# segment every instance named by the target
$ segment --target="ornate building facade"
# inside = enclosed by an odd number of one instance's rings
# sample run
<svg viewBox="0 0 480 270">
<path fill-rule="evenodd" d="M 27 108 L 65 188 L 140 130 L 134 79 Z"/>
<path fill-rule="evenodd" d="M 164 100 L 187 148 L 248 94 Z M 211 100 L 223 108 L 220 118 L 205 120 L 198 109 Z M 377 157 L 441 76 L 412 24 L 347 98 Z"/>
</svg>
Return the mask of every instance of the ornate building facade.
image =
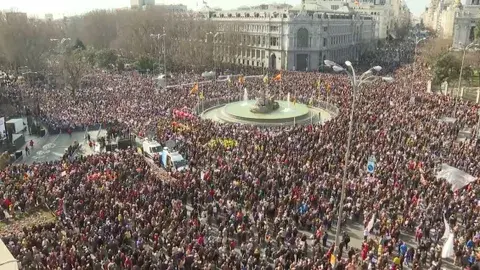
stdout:
<svg viewBox="0 0 480 270">
<path fill-rule="evenodd" d="M 323 60 L 327 59 L 341 63 L 347 60 L 355 62 L 363 52 L 375 45 L 375 22 L 372 16 L 367 16 L 351 11 L 334 11 L 328 10 L 324 11 L 303 9 L 298 11 L 292 10 L 253 10 L 231 11 L 209 12 L 209 18 L 217 23 L 219 32 L 214 37 L 214 53 L 220 61 L 237 63 L 242 65 L 287 70 L 317 70 L 323 66 Z"/>
<path fill-rule="evenodd" d="M 480 19 L 480 0 L 431 0 L 429 7 L 423 15 L 423 21 L 426 26 L 436 31 L 439 36 L 448 39 L 452 38 L 452 46 L 455 48 L 460 48 L 474 41 L 474 34 L 476 25 Z"/>
</svg>

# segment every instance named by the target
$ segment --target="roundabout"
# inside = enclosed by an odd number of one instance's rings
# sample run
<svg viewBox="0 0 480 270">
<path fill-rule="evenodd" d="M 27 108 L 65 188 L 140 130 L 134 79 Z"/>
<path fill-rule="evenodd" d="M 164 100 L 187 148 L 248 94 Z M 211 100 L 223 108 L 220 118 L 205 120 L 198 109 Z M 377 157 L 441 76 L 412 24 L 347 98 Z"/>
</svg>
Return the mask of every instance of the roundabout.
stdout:
<svg viewBox="0 0 480 270">
<path fill-rule="evenodd" d="M 263 126 L 284 126 L 302 124 L 321 124 L 331 119 L 334 115 L 333 113 L 321 108 L 308 106 L 304 104 L 278 100 L 278 108 L 267 113 L 258 113 L 252 112 L 252 108 L 258 103 L 258 100 L 243 100 L 219 105 L 211 107 L 205 110 L 200 116 L 204 119 L 208 119 L 223 123 L 236 123 Z"/>
</svg>

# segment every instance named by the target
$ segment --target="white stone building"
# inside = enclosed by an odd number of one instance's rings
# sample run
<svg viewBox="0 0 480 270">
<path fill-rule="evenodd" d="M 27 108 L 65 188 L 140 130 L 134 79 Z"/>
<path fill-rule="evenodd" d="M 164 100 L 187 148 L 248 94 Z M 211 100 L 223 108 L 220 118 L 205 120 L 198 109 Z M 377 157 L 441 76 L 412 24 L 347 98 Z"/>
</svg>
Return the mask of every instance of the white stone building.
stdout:
<svg viewBox="0 0 480 270">
<path fill-rule="evenodd" d="M 477 24 L 480 20 L 480 0 L 463 0 L 462 5 L 458 7 L 455 13 L 453 24 L 453 46 L 457 48 L 465 46 L 474 41 L 475 28 Z"/>
<path fill-rule="evenodd" d="M 423 21 L 426 26 L 436 31 L 439 36 L 446 39 L 453 39 L 452 46 L 456 48 L 460 48 L 471 43 L 474 39 L 475 26 L 480 19 L 480 0 L 431 0 L 429 7 L 423 15 Z"/>
<path fill-rule="evenodd" d="M 305 5 L 307 6 L 333 10 L 343 10 L 347 6 L 362 14 L 369 15 L 375 19 L 376 23 L 376 38 L 381 40 L 385 39 L 390 35 L 395 36 L 395 28 L 404 26 L 407 20 L 408 23 L 409 18 L 404 18 L 407 13 L 409 15 L 408 7 L 406 10 L 406 3 L 402 0 L 324 0 L 305 0 Z"/>
<path fill-rule="evenodd" d="M 218 24 L 219 33 L 215 35 L 214 44 L 214 50 L 216 57 L 222 61 L 235 63 L 243 65 L 288 70 L 315 70 L 323 66 L 323 60 L 327 59 L 341 63 L 347 60 L 355 62 L 363 52 L 375 44 L 375 22 L 371 16 L 362 15 L 352 11 L 334 11 L 328 10 L 324 11 L 304 9 L 300 11 L 290 10 L 250 10 L 210 12 L 209 17 Z"/>
</svg>

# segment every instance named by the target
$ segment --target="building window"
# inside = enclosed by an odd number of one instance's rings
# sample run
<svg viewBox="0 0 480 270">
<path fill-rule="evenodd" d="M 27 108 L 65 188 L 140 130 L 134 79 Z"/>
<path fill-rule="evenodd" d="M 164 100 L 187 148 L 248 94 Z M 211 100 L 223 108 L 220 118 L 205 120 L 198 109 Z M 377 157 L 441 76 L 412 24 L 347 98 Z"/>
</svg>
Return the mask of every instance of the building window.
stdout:
<svg viewBox="0 0 480 270">
<path fill-rule="evenodd" d="M 475 28 L 477 27 L 473 26 L 470 28 L 469 39 L 469 41 L 472 42 L 473 42 L 473 41 L 475 38 Z"/>
<path fill-rule="evenodd" d="M 324 26 L 323 29 L 324 32 L 327 32 L 328 31 L 328 27 L 326 26 Z"/>
<path fill-rule="evenodd" d="M 331 10 L 338 10 L 339 9 L 339 5 L 331 5 Z"/>
<path fill-rule="evenodd" d="M 271 37 L 270 40 L 270 46 L 278 46 L 278 42 L 279 44 L 278 39 L 280 38 L 276 37 Z"/>
<path fill-rule="evenodd" d="M 278 26 L 270 26 L 270 32 L 278 32 L 279 28 Z"/>
<path fill-rule="evenodd" d="M 323 46 L 326 47 L 327 45 L 327 38 L 323 38 Z"/>
<path fill-rule="evenodd" d="M 297 47 L 301 48 L 305 48 L 309 47 L 309 33 L 307 29 L 303 28 L 302 28 L 297 31 Z"/>
</svg>

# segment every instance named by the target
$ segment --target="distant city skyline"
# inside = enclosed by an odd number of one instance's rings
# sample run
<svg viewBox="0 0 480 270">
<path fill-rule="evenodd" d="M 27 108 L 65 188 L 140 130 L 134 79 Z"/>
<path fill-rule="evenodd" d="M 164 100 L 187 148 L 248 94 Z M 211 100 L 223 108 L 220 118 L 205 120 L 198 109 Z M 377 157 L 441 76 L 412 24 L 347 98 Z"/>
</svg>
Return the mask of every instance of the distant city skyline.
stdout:
<svg viewBox="0 0 480 270">
<path fill-rule="evenodd" d="M 63 16 L 68 16 L 75 15 L 98 9 L 110 9 L 125 8 L 130 6 L 130 0 L 69 0 L 18 0 L 14 2 L 4 1 L 0 1 L 0 10 L 11 10 L 25 12 L 30 16 L 42 17 L 46 14 L 52 14 L 57 18 Z M 210 7 L 226 9 L 233 9 L 242 6 L 253 6 L 261 4 L 284 3 L 296 6 L 301 3 L 301 0 L 286 0 L 282 1 L 274 0 L 264 0 L 262 1 L 252 0 L 232 1 L 218 0 L 205 0 Z M 184 4 L 190 9 L 196 10 L 203 7 L 203 0 L 156 0 L 156 4 Z M 413 14 L 417 16 L 423 12 L 428 4 L 429 0 L 406 0 L 407 5 Z"/>
</svg>

